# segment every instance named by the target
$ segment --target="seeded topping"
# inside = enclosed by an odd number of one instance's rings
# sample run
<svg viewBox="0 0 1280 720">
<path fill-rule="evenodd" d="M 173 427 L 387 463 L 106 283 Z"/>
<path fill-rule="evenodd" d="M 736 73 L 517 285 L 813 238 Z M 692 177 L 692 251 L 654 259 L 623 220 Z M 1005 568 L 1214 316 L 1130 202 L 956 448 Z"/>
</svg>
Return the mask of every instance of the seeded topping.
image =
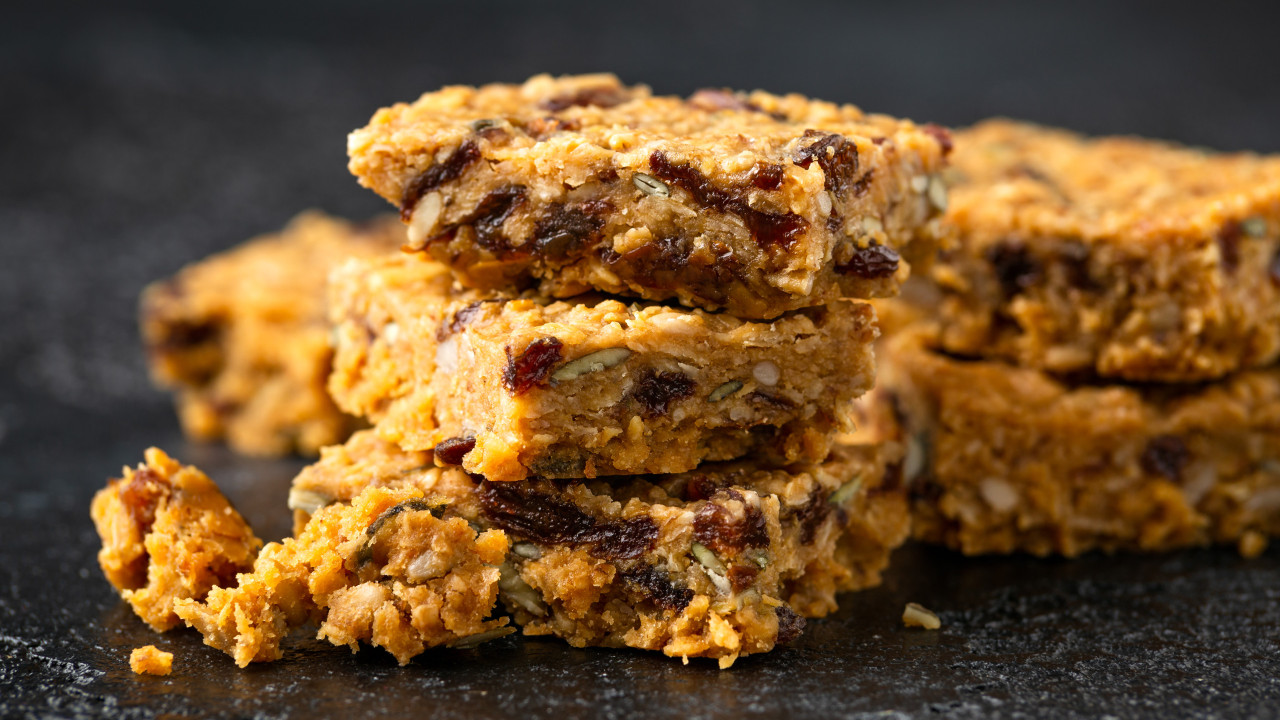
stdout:
<svg viewBox="0 0 1280 720">
<path fill-rule="evenodd" d="M 903 611 L 902 620 L 905 627 L 918 627 L 930 630 L 938 630 L 941 626 L 941 622 L 937 615 L 930 610 L 916 603 L 907 603 Z"/>
<path fill-rule="evenodd" d="M 632 352 L 628 348 L 620 347 L 616 348 L 608 348 L 588 354 L 567 363 L 555 371 L 550 377 L 553 384 L 573 380 L 584 375 L 615 367 L 623 363 L 631 356 Z"/>
<path fill-rule="evenodd" d="M 521 395 L 548 377 L 552 367 L 560 362 L 562 344 L 560 340 L 554 337 L 545 337 L 534 340 L 517 356 L 513 358 L 510 346 L 506 348 L 507 363 L 503 375 L 503 384 L 512 395 Z"/>
<path fill-rule="evenodd" d="M 685 163 L 674 162 L 661 150 L 652 152 L 650 159 L 650 167 L 656 177 L 683 189 L 691 194 L 695 202 L 723 213 L 738 215 L 747 226 L 756 242 L 761 248 L 769 248 L 780 245 L 789 249 L 808 228 L 808 222 L 795 213 L 777 214 L 766 213 L 754 209 L 747 203 L 743 189 L 726 190 L 717 186 L 698 170 Z"/>
<path fill-rule="evenodd" d="M 476 438 L 472 436 L 465 436 L 445 439 L 434 447 L 434 457 L 441 462 L 448 465 L 461 465 L 466 454 L 473 450 L 476 444 Z"/>
<path fill-rule="evenodd" d="M 1173 482 L 1180 482 L 1183 470 L 1190 460 L 1190 452 L 1182 438 L 1174 435 L 1162 435 L 1154 438 L 1149 442 L 1142 456 L 1141 461 L 1144 470 L 1149 473 L 1160 475 Z"/>
<path fill-rule="evenodd" d="M 874 279 L 891 277 L 897 272 L 901 256 L 892 248 L 875 243 L 871 243 L 867 247 L 856 249 L 849 261 L 837 268 L 840 273 L 866 279 Z"/>
<path fill-rule="evenodd" d="M 631 395 L 640 405 L 645 415 L 650 418 L 664 416 L 672 402 L 691 396 L 694 392 L 695 382 L 680 371 L 657 372 L 648 368 L 637 381 Z"/>
<path fill-rule="evenodd" d="M 457 179 L 474 163 L 482 157 L 475 140 L 467 140 L 444 161 L 429 168 L 406 185 L 400 204 L 402 220 L 408 222 L 420 197 L 443 184 Z"/>
<path fill-rule="evenodd" d="M 640 565 L 620 572 L 620 576 L 629 584 L 639 589 L 660 606 L 678 612 L 683 611 L 693 599 L 694 591 L 686 587 L 679 587 L 674 584 L 667 573 L 651 565 Z"/>
</svg>

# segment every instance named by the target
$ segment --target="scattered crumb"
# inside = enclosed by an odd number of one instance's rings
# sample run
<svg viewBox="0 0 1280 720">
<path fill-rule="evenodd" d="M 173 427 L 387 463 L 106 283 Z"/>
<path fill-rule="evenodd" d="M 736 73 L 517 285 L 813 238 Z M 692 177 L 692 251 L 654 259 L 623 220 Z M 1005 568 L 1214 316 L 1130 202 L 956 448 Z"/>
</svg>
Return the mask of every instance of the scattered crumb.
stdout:
<svg viewBox="0 0 1280 720">
<path fill-rule="evenodd" d="M 1245 558 L 1255 558 L 1262 554 L 1266 549 L 1268 545 L 1268 540 L 1266 536 L 1255 530 L 1249 530 L 1244 533 L 1239 540 L 1237 548 L 1240 555 Z"/>
<path fill-rule="evenodd" d="M 170 674 L 172 666 L 173 654 L 160 650 L 153 645 L 148 645 L 131 650 L 130 667 L 135 674 L 146 674 L 166 676 Z"/>
<path fill-rule="evenodd" d="M 920 627 L 929 630 L 935 630 L 941 628 L 941 621 L 935 613 L 916 603 L 907 603 L 904 610 L 902 618 L 905 627 Z"/>
</svg>

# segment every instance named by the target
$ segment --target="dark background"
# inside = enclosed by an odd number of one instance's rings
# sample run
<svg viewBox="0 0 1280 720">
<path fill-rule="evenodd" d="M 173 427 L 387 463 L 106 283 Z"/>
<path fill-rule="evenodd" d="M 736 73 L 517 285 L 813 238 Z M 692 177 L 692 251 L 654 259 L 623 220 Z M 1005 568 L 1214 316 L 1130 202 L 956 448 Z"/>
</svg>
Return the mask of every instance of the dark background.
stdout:
<svg viewBox="0 0 1280 720">
<path fill-rule="evenodd" d="M 1091 557 L 1072 562 L 1003 558 L 973 560 L 921 547 L 901 551 L 883 588 L 849 597 L 835 619 L 814 623 L 794 648 L 741 661 L 729 672 L 634 652 L 567 649 L 555 641 L 506 639 L 477 650 L 429 653 L 402 670 L 376 649 L 357 656 L 303 639 L 282 662 L 241 672 L 188 631 L 155 637 L 118 602 L 96 567 L 87 500 L 106 478 L 153 443 L 206 467 L 266 538 L 286 532 L 285 488 L 299 461 L 258 462 L 182 441 L 166 398 L 149 387 L 135 336 L 133 309 L 142 284 L 283 222 L 306 206 L 361 218 L 387 208 L 346 173 L 344 136 L 379 107 L 449 83 L 515 82 L 537 72 L 610 71 L 668 94 L 709 86 L 795 91 L 925 121 L 957 125 L 998 113 L 1100 133 L 1138 133 L 1224 149 L 1280 150 L 1280 33 L 1269 3 L 1046 3 L 634 2 L 624 4 L 536 2 L 290 2 L 6 4 L 0 12 L 0 639 L 0 717 L 193 715 L 295 717 L 318 713 L 471 717 L 716 716 L 1280 716 L 1280 552 L 1247 563 L 1224 549 L 1161 557 Z M 129 648 L 152 642 L 177 653 L 170 678 L 133 678 L 126 667 Z M 902 630 L 897 618 L 908 599 L 938 609 L 945 627 L 937 633 Z"/>
</svg>

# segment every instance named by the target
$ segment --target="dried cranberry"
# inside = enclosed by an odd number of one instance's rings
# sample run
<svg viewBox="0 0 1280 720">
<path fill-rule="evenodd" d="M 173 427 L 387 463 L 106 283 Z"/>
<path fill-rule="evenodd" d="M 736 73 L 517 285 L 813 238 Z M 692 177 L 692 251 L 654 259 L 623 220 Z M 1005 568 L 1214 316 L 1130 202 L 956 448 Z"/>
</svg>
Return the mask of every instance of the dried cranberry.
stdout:
<svg viewBox="0 0 1280 720">
<path fill-rule="evenodd" d="M 443 162 L 432 166 L 409 182 L 404 189 L 400 204 L 401 219 L 408 222 L 415 206 L 422 196 L 443 184 L 458 179 L 468 167 L 480 159 L 481 155 L 479 148 L 474 140 L 467 139 Z"/>
<path fill-rule="evenodd" d="M 172 486 L 151 468 L 143 467 L 133 473 L 132 477 L 119 492 L 120 500 L 128 511 L 135 525 L 144 533 L 154 524 L 156 511 L 161 501 L 168 498 Z"/>
<path fill-rule="evenodd" d="M 751 176 L 752 185 L 762 190 L 775 190 L 780 187 L 785 171 L 782 165 L 763 163 L 758 163 L 754 166 Z"/>
<path fill-rule="evenodd" d="M 759 568 L 748 565 L 732 565 L 727 572 L 727 577 L 730 582 L 733 591 L 739 593 L 750 587 L 757 577 L 759 573 Z"/>
<path fill-rule="evenodd" d="M 1225 271 L 1233 274 L 1238 267 L 1240 260 L 1240 243 L 1243 233 L 1242 225 L 1235 220 L 1224 223 L 1217 236 L 1217 241 L 1219 246 L 1222 265 Z"/>
<path fill-rule="evenodd" d="M 943 156 L 949 155 L 953 148 L 953 142 L 951 134 L 949 130 L 932 122 L 921 127 L 921 130 L 935 138 L 940 145 Z"/>
<path fill-rule="evenodd" d="M 434 457 L 447 465 L 460 465 L 463 461 L 464 456 L 474 449 L 477 439 L 473 436 L 462 436 L 445 439 L 434 447 Z"/>
<path fill-rule="evenodd" d="M 553 203 L 545 214 L 536 221 L 533 234 L 534 247 L 539 254 L 554 260 L 562 260 L 579 254 L 584 246 L 594 245 L 600 238 L 605 222 L 604 216 L 613 208 L 611 203 L 600 199 L 570 206 L 560 203 Z"/>
<path fill-rule="evenodd" d="M 843 195 L 852 184 L 859 168 L 859 159 L 856 143 L 850 141 L 842 135 L 810 129 L 801 137 L 809 139 L 817 138 L 816 141 L 799 149 L 794 162 L 807 170 L 815 160 L 824 172 L 824 188 L 839 195 Z"/>
<path fill-rule="evenodd" d="M 728 508 L 714 502 L 709 502 L 698 508 L 694 515 L 694 535 L 698 542 L 723 555 L 734 554 L 747 547 L 765 547 L 769 541 L 765 519 L 759 508 L 744 504 L 745 509 L 742 517 L 735 517 Z"/>
<path fill-rule="evenodd" d="M 840 273 L 864 279 L 879 279 L 891 277 L 897 272 L 900 261 L 900 254 L 892 248 L 876 243 L 872 243 L 865 247 L 856 249 L 849 261 L 837 268 Z"/>
<path fill-rule="evenodd" d="M 1006 240 L 989 247 L 985 254 L 987 261 L 993 266 L 996 277 L 1000 284 L 1005 297 L 1012 297 L 1035 285 L 1043 275 L 1043 270 L 1039 261 L 1022 241 Z"/>
<path fill-rule="evenodd" d="M 787 605 L 782 605 L 775 610 L 778 623 L 776 645 L 785 645 L 797 639 L 802 633 L 806 625 L 806 621 Z"/>
<path fill-rule="evenodd" d="M 1149 441 L 1141 459 L 1142 468 L 1148 473 L 1160 475 L 1171 481 L 1176 482 L 1180 481 L 1183 470 L 1190 460 L 1190 452 L 1185 443 L 1180 437 L 1173 435 L 1161 435 L 1153 438 Z"/>
<path fill-rule="evenodd" d="M 622 570 L 618 573 L 625 581 L 641 590 L 651 599 L 661 607 L 678 612 L 683 611 L 693 599 L 694 593 L 690 588 L 677 587 L 666 573 L 648 564 Z"/>
<path fill-rule="evenodd" d="M 659 417 L 665 415 L 672 402 L 691 396 L 695 388 L 695 382 L 681 371 L 657 372 L 648 368 L 637 380 L 631 395 L 641 406 L 646 417 Z"/>
<path fill-rule="evenodd" d="M 631 559 L 638 558 L 652 549 L 659 533 L 657 526 L 649 516 L 638 516 L 627 521 L 602 524 L 598 528 L 598 538 L 594 540 L 595 546 L 591 553 L 598 557 L 609 559 Z"/>
<path fill-rule="evenodd" d="M 459 332 L 472 322 L 479 313 L 484 302 L 493 302 L 481 300 L 472 302 L 455 312 L 450 320 L 439 327 L 436 334 L 437 340 L 442 341 L 450 336 Z"/>
<path fill-rule="evenodd" d="M 662 150 L 652 152 L 650 159 L 650 170 L 657 177 L 690 193 L 697 203 L 721 212 L 739 216 L 751 232 L 757 244 L 765 248 L 781 245 L 789 248 L 808 228 L 808 222 L 794 213 L 776 214 L 761 212 L 750 207 L 745 198 L 743 190 L 736 188 L 729 190 L 718 187 L 699 171 L 688 164 L 672 162 Z"/>
<path fill-rule="evenodd" d="M 502 233 L 503 225 L 514 210 L 525 201 L 526 189 L 522 186 L 509 185 L 489 191 L 472 212 L 460 221 L 460 225 L 471 225 L 474 229 L 477 241 L 480 246 L 496 254 L 500 254 L 510 249 L 506 238 Z"/>
<path fill-rule="evenodd" d="M 648 516 L 641 516 L 623 521 L 602 521 L 588 514 L 571 502 L 535 488 L 530 482 L 514 483 L 494 483 L 482 482 L 478 494 L 485 517 L 497 527 L 529 540 L 546 544 L 593 544 L 592 555 L 608 559 L 633 559 L 651 550 L 658 537 L 658 528 Z"/>
<path fill-rule="evenodd" d="M 503 374 L 503 385 L 514 395 L 520 395 L 544 380 L 556 364 L 560 362 L 562 343 L 557 337 L 544 337 L 533 340 L 518 356 L 513 357 L 510 346 L 506 347 L 507 364 Z"/>
</svg>

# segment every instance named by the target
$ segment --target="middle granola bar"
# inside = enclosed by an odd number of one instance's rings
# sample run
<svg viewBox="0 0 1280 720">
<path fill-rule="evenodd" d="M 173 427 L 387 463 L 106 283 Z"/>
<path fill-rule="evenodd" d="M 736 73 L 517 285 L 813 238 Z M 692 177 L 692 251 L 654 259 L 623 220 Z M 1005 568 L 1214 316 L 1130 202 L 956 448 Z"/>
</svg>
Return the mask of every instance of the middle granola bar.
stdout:
<svg viewBox="0 0 1280 720">
<path fill-rule="evenodd" d="M 819 461 L 826 457 L 836 433 L 846 428 L 853 401 L 874 384 L 874 311 L 867 305 L 844 302 L 794 312 L 770 322 L 752 322 L 722 314 L 589 296 L 558 302 L 541 296 L 488 293 L 458 289 L 445 266 L 408 256 L 347 263 L 331 280 L 331 314 L 336 327 L 336 351 L 330 390 L 341 408 L 374 421 L 383 437 L 410 451 L 434 450 L 437 462 L 460 465 L 493 481 L 517 481 L 531 475 L 555 479 L 621 474 L 685 472 L 706 460 L 729 460 L 751 453 L 784 461 Z"/>
<path fill-rule="evenodd" d="M 687 99 L 652 95 L 644 86 L 625 86 L 610 74 L 553 78 L 543 74 L 520 85 L 446 88 L 382 110 L 349 138 L 350 169 L 363 184 L 399 206 L 408 226 L 409 246 L 450 265 L 470 287 L 493 288 L 536 278 L 543 293 L 564 298 L 589 290 L 681 303 L 750 318 L 768 318 L 840 297 L 863 298 L 894 295 L 911 262 L 928 256 L 936 241 L 947 192 L 938 176 L 951 142 L 945 130 L 793 95 L 702 90 Z"/>
</svg>

